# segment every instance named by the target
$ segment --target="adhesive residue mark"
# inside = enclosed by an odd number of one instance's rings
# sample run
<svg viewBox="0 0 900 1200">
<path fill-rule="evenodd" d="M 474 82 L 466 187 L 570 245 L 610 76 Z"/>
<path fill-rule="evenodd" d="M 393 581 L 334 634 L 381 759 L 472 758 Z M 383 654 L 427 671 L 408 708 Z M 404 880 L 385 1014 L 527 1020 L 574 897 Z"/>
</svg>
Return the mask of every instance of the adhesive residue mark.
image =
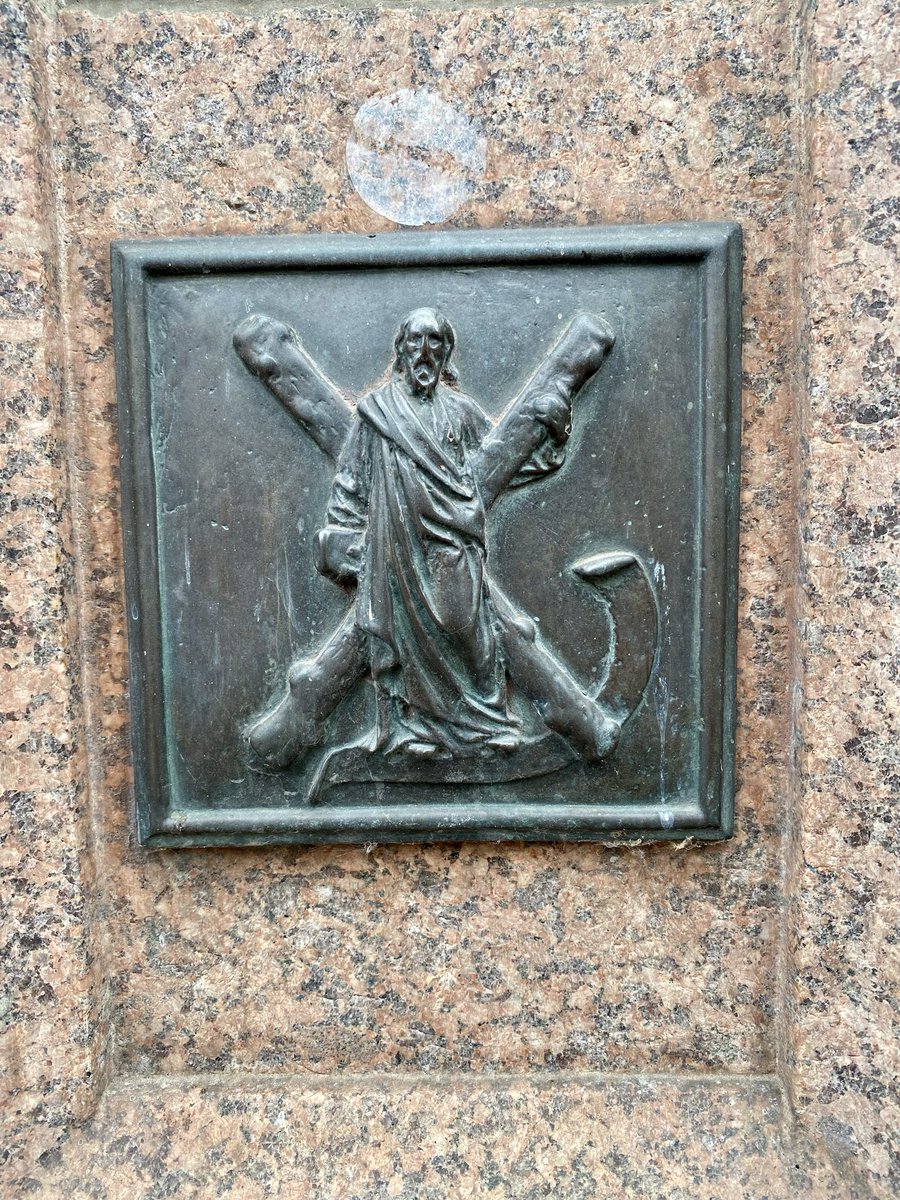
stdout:
<svg viewBox="0 0 900 1200">
<path fill-rule="evenodd" d="M 368 100 L 357 113 L 345 155 L 351 183 L 365 202 L 376 212 L 402 225 L 434 224 L 447 219 L 472 195 L 476 182 L 485 174 L 486 142 L 476 123 L 435 93 L 425 89 L 403 89 L 388 96 Z"/>
</svg>

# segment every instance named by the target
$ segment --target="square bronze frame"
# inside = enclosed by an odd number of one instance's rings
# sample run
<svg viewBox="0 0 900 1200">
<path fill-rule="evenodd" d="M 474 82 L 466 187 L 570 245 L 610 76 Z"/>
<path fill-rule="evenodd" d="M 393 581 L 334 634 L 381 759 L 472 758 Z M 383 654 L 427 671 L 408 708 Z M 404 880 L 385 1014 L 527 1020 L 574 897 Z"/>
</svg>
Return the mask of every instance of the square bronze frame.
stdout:
<svg viewBox="0 0 900 1200">
<path fill-rule="evenodd" d="M 616 227 L 390 234 L 222 237 L 116 242 L 111 246 L 126 586 L 128 613 L 133 757 L 139 841 L 151 847 L 491 840 L 596 841 L 717 840 L 731 835 L 733 822 L 740 420 L 741 238 L 739 226 L 725 222 Z M 702 632 L 699 645 L 703 730 L 696 783 L 691 796 L 660 804 L 518 802 L 329 807 L 229 808 L 172 807 L 165 743 L 163 658 L 156 485 L 151 447 L 151 393 L 149 371 L 148 281 L 161 278 L 295 271 L 558 265 L 566 262 L 636 264 L 675 263 L 692 265 L 699 273 L 697 321 L 702 369 L 697 401 L 704 407 L 699 521 L 703 570 L 699 592 Z"/>
</svg>

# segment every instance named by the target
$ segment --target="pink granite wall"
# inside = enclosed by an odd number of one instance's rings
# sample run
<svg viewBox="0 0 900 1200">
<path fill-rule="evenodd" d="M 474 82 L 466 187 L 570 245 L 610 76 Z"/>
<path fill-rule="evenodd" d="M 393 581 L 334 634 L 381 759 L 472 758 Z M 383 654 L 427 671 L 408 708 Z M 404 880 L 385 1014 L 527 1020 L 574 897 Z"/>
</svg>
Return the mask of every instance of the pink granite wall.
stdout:
<svg viewBox="0 0 900 1200">
<path fill-rule="evenodd" d="M 295 13 L 265 19 L 180 15 L 102 19 L 65 11 L 51 62 L 57 93 L 53 136 L 67 216 L 64 267 L 84 518 L 78 529 L 92 570 L 86 599 L 88 700 L 97 732 L 97 807 L 106 968 L 115 993 L 115 1035 L 123 1068 L 134 1071 L 448 1069 L 771 1069 L 779 809 L 789 740 L 784 596 L 789 568 L 791 376 L 770 366 L 791 356 L 790 287 L 796 150 L 788 124 L 791 44 L 783 14 L 751 8 L 741 15 L 700 6 L 591 13 L 366 14 L 353 19 Z M 592 846 L 336 849 L 157 854 L 132 847 L 110 314 L 107 261 L 109 238 L 183 233 L 385 228 L 349 187 L 344 166 L 345 143 L 360 99 L 399 86 L 443 86 L 490 131 L 489 178 L 460 220 L 471 225 L 732 216 L 747 232 L 745 484 L 741 640 L 740 825 L 734 842 L 700 851 L 603 852 Z"/>
<path fill-rule="evenodd" d="M 900 1124 L 900 959 L 897 915 L 900 843 L 900 482 L 897 295 L 898 216 L 897 17 L 876 5 L 844 5 L 826 0 L 817 9 L 805 53 L 806 179 L 802 209 L 806 231 L 802 341 L 808 395 L 803 436 L 803 618 L 799 812 L 793 873 L 794 1071 L 797 1103 L 842 1152 L 862 1163 L 883 1186 L 888 1179 L 900 1186 L 897 1134 Z"/>
<path fill-rule="evenodd" d="M 48 206 L 52 176 L 46 115 L 49 106 L 43 65 L 48 26 L 37 14 L 13 4 L 2 9 L 2 89 L 0 93 L 0 178 L 4 179 L 0 271 L 0 743 L 0 879 L 0 1107 L 6 1120 L 1 1154 L 4 1158 L 54 1147 L 66 1125 L 89 1114 L 96 1097 L 108 1025 L 100 1016 L 101 986 L 91 946 L 92 906 L 97 893 L 87 846 L 85 738 L 79 696 L 77 586 L 67 474 L 67 422 L 61 387 L 61 334 L 55 229 Z"/>
<path fill-rule="evenodd" d="M 876 4 L 801 14 L 788 4 L 688 2 L 671 6 L 256 13 L 8 10 L 4 153 L 16 183 L 3 245 L 11 298 L 0 334 L 31 349 L 10 359 L 20 399 L 5 405 L 8 503 L 11 702 L 3 864 L 10 867 L 10 1006 L 0 1018 L 10 1058 L 6 1179 L 13 1195 L 319 1195 L 328 1197 L 890 1195 L 889 950 L 891 720 L 890 597 L 896 594 L 889 399 L 889 217 L 885 38 L 870 33 Z M 744 398 L 737 836 L 709 848 L 471 847 L 145 852 L 133 842 L 108 258 L 111 237 L 389 228 L 349 186 L 343 152 L 360 103 L 402 87 L 433 88 L 481 123 L 488 140 L 487 175 L 453 224 L 483 226 L 716 218 L 738 219 L 745 229 Z M 107 1083 L 93 1121 L 78 1125 Z"/>
</svg>

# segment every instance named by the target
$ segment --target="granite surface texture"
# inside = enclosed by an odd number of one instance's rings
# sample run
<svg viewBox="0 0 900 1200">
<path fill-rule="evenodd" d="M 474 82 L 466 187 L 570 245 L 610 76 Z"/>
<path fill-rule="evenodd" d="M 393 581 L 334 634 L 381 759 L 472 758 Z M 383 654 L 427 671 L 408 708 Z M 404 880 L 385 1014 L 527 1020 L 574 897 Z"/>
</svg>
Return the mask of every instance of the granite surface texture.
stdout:
<svg viewBox="0 0 900 1200">
<path fill-rule="evenodd" d="M 22 1194 L 57 1192 L 74 1200 L 103 1200 L 131 1196 L 195 1198 L 225 1195 L 254 1200 L 275 1196 L 314 1197 L 318 1200 L 594 1200 L 598 1197 L 620 1200 L 789 1200 L 807 1195 L 862 1200 L 872 1195 L 856 1173 L 835 1168 L 821 1152 L 791 1134 L 781 1089 L 772 1079 L 574 1078 L 567 1073 L 540 1079 L 402 1077 L 275 1081 L 249 1078 L 224 1084 L 174 1076 L 148 1084 L 122 1080 L 106 1091 L 96 1119 L 14 1182 Z"/>
<path fill-rule="evenodd" d="M 897 919 L 900 844 L 897 801 L 900 788 L 900 409 L 897 314 L 898 162 L 898 13 L 827 1 L 819 3 L 807 50 L 806 93 L 809 169 L 803 206 L 807 231 L 802 341 L 806 354 L 808 405 L 802 437 L 804 483 L 802 668 L 803 694 L 800 724 L 801 801 L 798 809 L 797 854 L 792 877 L 796 1101 L 845 1152 L 864 1161 L 875 1178 L 900 1185 L 900 942 Z"/>
<path fill-rule="evenodd" d="M 2 121 L 8 178 L 0 298 L 4 411 L 4 790 L 0 850 L 9 894 L 0 1032 L 7 1096 L 2 1174 L 12 1195 L 621 1196 L 721 1197 L 890 1195 L 899 1178 L 891 1090 L 896 1084 L 896 840 L 890 803 L 897 790 L 897 622 L 896 399 L 891 326 L 896 173 L 889 154 L 889 42 L 880 5 L 686 2 L 611 8 L 230 12 L 36 10 L 4 4 Z M 451 225 L 474 227 L 720 218 L 740 220 L 745 236 L 744 384 L 737 835 L 708 847 L 461 846 L 146 852 L 134 843 L 108 254 L 112 237 L 391 229 L 351 188 L 344 154 L 360 104 L 399 89 L 432 89 L 480 124 L 487 141 L 486 169 Z"/>
<path fill-rule="evenodd" d="M 3 87 L 0 91 L 0 176 L 3 180 L 0 256 L 0 801 L 0 1109 L 5 1119 L 0 1160 L 55 1144 L 62 1128 L 92 1112 L 108 1023 L 100 1017 L 100 982 L 91 948 L 91 912 L 95 891 L 85 823 L 85 738 L 79 698 L 80 678 L 74 554 L 68 485 L 55 236 L 46 205 L 50 176 L 46 76 L 39 68 L 46 43 L 47 24 L 18 5 L 4 5 L 0 18 Z"/>
<path fill-rule="evenodd" d="M 98 868 L 106 883 L 98 900 L 120 1061 L 133 1071 L 261 1070 L 488 1069 L 771 1069 L 780 796 L 789 746 L 785 596 L 791 504 L 790 378 L 771 369 L 772 358 L 788 361 L 792 313 L 779 299 L 790 288 L 795 147 L 784 119 L 792 53 L 784 17 L 771 10 L 728 11 L 699 7 L 598 12 L 320 15 L 285 14 L 265 20 L 176 14 L 104 19 L 65 9 L 52 55 L 59 179 L 66 205 L 65 270 L 83 519 L 78 527 L 91 572 L 85 604 L 88 703 L 94 713 Z M 734 216 L 747 236 L 745 467 L 738 836 L 719 848 L 605 853 L 589 846 L 285 851 L 155 854 L 133 848 L 109 293 L 107 258 L 110 237 L 312 229 L 384 229 L 348 184 L 343 155 L 356 105 L 373 91 L 440 84 L 491 131 L 489 173 L 459 222 L 475 225 Z M 647 96 L 660 97 L 664 115 L 645 110 Z"/>
</svg>

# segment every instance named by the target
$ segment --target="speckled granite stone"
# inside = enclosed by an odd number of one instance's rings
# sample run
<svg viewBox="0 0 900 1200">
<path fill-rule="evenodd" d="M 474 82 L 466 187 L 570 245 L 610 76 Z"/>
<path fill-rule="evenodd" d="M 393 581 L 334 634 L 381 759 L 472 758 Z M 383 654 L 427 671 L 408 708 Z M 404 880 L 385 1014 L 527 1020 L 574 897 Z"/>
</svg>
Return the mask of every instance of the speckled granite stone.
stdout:
<svg viewBox="0 0 900 1200">
<path fill-rule="evenodd" d="M 122 1081 L 107 1092 L 95 1123 L 14 1181 L 21 1191 L 62 1189 L 70 1200 L 109 1200 L 137 1196 L 195 1198 L 228 1195 L 253 1200 L 271 1196 L 314 1197 L 318 1200 L 519 1200 L 788 1200 L 809 1196 L 862 1200 L 870 1194 L 853 1172 L 833 1170 L 812 1148 L 788 1135 L 780 1090 L 771 1080 L 579 1079 L 564 1075 L 550 1080 L 387 1079 L 291 1081 L 292 1087 L 255 1080 L 223 1086 L 188 1078 L 150 1084 Z"/>
<path fill-rule="evenodd" d="M 884 1194 L 900 1194 L 900 934 L 897 920 L 900 867 L 900 482 L 897 296 L 900 126 L 897 111 L 898 22 L 891 5 L 850 5 L 820 0 L 806 51 L 810 170 L 805 206 L 808 227 L 805 336 L 809 405 L 804 442 L 804 596 L 802 747 L 802 799 L 794 891 L 795 914 L 796 1098 L 801 1110 L 844 1152 L 863 1162 Z"/>
<path fill-rule="evenodd" d="M 283 14 L 258 20 L 212 15 L 125 15 L 109 21 L 66 10 L 52 61 L 59 174 L 68 213 L 66 252 L 74 401 L 82 417 L 78 459 L 89 498 L 79 530 L 90 569 L 89 683 L 98 720 L 96 793 L 108 971 L 116 994 L 115 1034 L 124 1066 L 140 1071 L 337 1069 L 708 1068 L 751 1070 L 771 1067 L 778 820 L 788 743 L 784 593 L 790 507 L 789 380 L 771 365 L 787 359 L 792 328 L 788 304 L 795 153 L 787 122 L 790 46 L 783 13 L 771 7 L 690 6 L 571 12 Z M 384 228 L 347 182 L 343 155 L 357 105 L 374 92 L 423 85 L 442 88 L 481 122 L 488 136 L 488 176 L 458 223 L 474 225 L 724 217 L 742 219 L 747 233 L 747 399 L 742 600 L 739 834 L 721 847 L 609 853 L 595 847 L 332 850 L 150 854 L 131 845 L 131 812 L 107 253 L 110 237 L 225 232 Z"/>
<path fill-rule="evenodd" d="M 53 244 L 46 211 L 47 159 L 42 112 L 47 108 L 39 65 L 46 42 L 46 28 L 37 14 L 13 3 L 0 8 L 0 175 L 4 180 L 0 234 L 0 699 L 0 1069 L 0 1109 L 4 1119 L 0 1163 L 26 1146 L 38 1152 L 57 1140 L 61 1126 L 88 1113 L 93 1105 L 103 1024 L 98 1019 L 98 986 L 92 970 L 90 907 L 92 889 L 83 813 L 84 743 L 79 698 L 71 536 L 64 465 L 65 443 L 59 384 L 59 333 L 52 266 Z"/>
<path fill-rule="evenodd" d="M 888 471 L 889 410 L 875 396 L 891 345 L 876 326 L 889 314 L 878 53 L 885 42 L 874 0 L 803 16 L 786 4 L 687 2 L 678 5 L 439 12 L 123 13 L 108 19 L 65 8 L 46 24 L 33 14 L 31 52 L 16 8 L 5 44 L 13 70 L 1 109 L 15 187 L 6 262 L 14 282 L 0 316 L 18 406 L 3 410 L 15 507 L 2 513 L 17 567 L 3 577 L 16 630 L 5 772 L 25 798 L 7 805 L 1 850 L 12 881 L 11 932 L 23 945 L 14 974 L 22 1001 L 6 1034 L 12 1090 L 3 1179 L 11 1195 L 429 1197 L 835 1197 L 890 1193 L 887 1012 L 891 1002 L 888 873 L 891 672 L 872 657 L 891 648 Z M 737 836 L 724 846 L 604 850 L 601 846 L 393 847 L 147 853 L 133 843 L 108 256 L 111 237 L 387 228 L 350 187 L 343 157 L 356 109 L 367 99 L 404 88 L 432 88 L 480 123 L 487 138 L 487 170 L 456 226 L 733 218 L 745 229 L 744 406 Z M 805 624 L 797 635 L 799 435 L 805 435 Z M 570 1071 L 698 1072 L 705 1080 L 574 1080 Z M 785 1139 L 777 1067 L 815 1140 Z M 802 776 L 794 768 L 795 696 L 801 649 L 805 666 Z M 78 596 L 86 729 L 78 701 L 73 600 Z M 115 1078 L 92 1124 L 75 1127 L 107 1074 Z M 69 556 L 66 466 L 73 498 L 77 576 Z M 870 1184 L 828 1165 L 836 1145 Z M 65 365 L 68 421 L 62 424 L 54 381 Z M 47 274 L 58 236 L 60 279 Z"/>
</svg>

